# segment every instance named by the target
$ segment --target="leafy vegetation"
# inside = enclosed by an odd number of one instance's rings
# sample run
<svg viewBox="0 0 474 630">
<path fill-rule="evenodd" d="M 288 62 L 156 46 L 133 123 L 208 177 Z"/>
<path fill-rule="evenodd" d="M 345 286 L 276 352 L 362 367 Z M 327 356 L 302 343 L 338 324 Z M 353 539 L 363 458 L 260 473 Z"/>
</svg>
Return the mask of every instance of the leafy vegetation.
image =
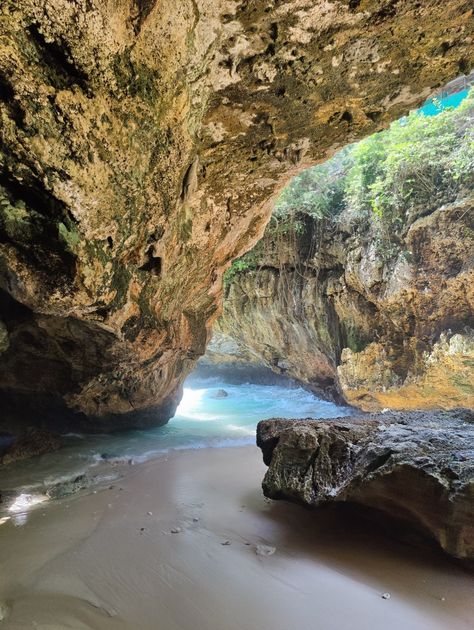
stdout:
<svg viewBox="0 0 474 630">
<path fill-rule="evenodd" d="M 226 287 L 230 285 L 235 276 L 242 272 L 255 268 L 255 264 L 253 262 L 250 258 L 251 252 L 240 258 L 235 260 L 227 271 L 224 276 L 224 286 Z"/>
<path fill-rule="evenodd" d="M 337 221 L 337 217 L 344 211 L 355 217 L 369 218 L 374 228 L 374 236 L 383 246 L 385 254 L 391 251 L 390 243 L 408 223 L 418 208 L 423 214 L 454 199 L 463 187 L 474 187 L 474 88 L 457 108 L 446 109 L 435 116 L 428 116 L 420 111 L 416 111 L 394 123 L 388 128 L 342 150 L 327 162 L 308 169 L 292 180 L 282 193 L 276 204 L 272 218 L 266 230 L 266 236 L 274 240 L 283 234 L 303 232 L 305 215 L 321 220 Z M 255 251 L 234 262 L 227 274 L 226 283 L 238 273 L 258 266 Z"/>
<path fill-rule="evenodd" d="M 351 158 L 352 147 L 346 147 L 331 159 L 324 163 L 303 171 L 299 176 L 295 177 L 283 191 L 275 206 L 273 216 L 281 221 L 293 215 L 306 214 L 314 218 L 321 219 L 328 216 L 337 214 L 344 209 L 345 201 L 345 185 L 348 172 L 354 162 Z"/>
<path fill-rule="evenodd" d="M 357 213 L 373 211 L 381 220 L 404 222 L 404 218 L 414 206 L 424 206 L 425 210 L 437 206 L 441 202 L 454 198 L 462 186 L 472 186 L 474 171 L 474 91 L 457 109 L 448 109 L 435 116 L 426 116 L 419 112 L 413 112 L 407 117 L 393 123 L 388 130 L 369 137 L 353 146 L 350 153 L 351 164 L 344 182 L 346 208 Z"/>
</svg>

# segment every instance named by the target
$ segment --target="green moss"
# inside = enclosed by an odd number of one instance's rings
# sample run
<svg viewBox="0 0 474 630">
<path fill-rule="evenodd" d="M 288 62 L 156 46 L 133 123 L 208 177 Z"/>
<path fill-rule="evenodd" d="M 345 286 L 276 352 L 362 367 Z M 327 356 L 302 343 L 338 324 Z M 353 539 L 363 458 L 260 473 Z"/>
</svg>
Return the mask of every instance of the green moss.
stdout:
<svg viewBox="0 0 474 630">
<path fill-rule="evenodd" d="M 65 245 L 67 250 L 72 253 L 76 253 L 81 238 L 76 228 L 72 226 L 68 228 L 64 223 L 60 222 L 58 225 L 58 234 L 59 238 Z"/>
<path fill-rule="evenodd" d="M 257 266 L 256 262 L 249 257 L 249 255 L 246 255 L 241 258 L 234 261 L 229 269 L 225 272 L 224 277 L 224 287 L 226 288 L 231 285 L 234 280 L 241 274 L 251 271 L 255 270 Z"/>
<path fill-rule="evenodd" d="M 355 326 L 349 326 L 346 331 L 346 347 L 350 348 L 351 351 L 357 353 L 362 351 L 366 348 L 370 341 L 364 333 L 359 329 Z"/>
<path fill-rule="evenodd" d="M 30 243 L 35 240 L 35 236 L 39 231 L 37 226 L 32 221 L 32 216 L 27 210 L 23 202 L 11 203 L 4 195 L 0 199 L 0 228 L 12 241 L 20 243 Z"/>
<path fill-rule="evenodd" d="M 113 69 L 117 84 L 120 90 L 128 96 L 137 96 L 149 104 L 154 104 L 158 99 L 158 90 L 156 84 L 156 70 L 153 70 L 144 64 L 132 61 L 130 50 L 126 50 L 124 53 L 116 54 L 114 58 Z"/>
</svg>

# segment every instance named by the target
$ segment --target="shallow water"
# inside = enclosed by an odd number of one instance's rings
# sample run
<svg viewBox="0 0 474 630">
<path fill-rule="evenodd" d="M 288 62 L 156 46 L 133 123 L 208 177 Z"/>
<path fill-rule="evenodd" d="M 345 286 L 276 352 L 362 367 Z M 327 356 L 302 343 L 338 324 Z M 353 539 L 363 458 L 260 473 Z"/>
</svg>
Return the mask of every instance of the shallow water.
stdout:
<svg viewBox="0 0 474 630">
<path fill-rule="evenodd" d="M 169 450 L 235 446 L 255 443 L 256 423 L 261 419 L 275 417 L 298 418 L 333 418 L 350 413 L 350 409 L 322 400 L 299 387 L 286 387 L 274 385 L 228 384 L 216 378 L 200 379 L 194 377 L 185 384 L 183 398 L 175 416 L 167 425 L 147 430 L 138 430 L 112 434 L 91 435 L 69 434 L 63 437 L 64 445 L 59 451 L 7 466 L 1 473 L 0 491 L 11 491 L 16 495 L 25 493 L 17 503 L 17 510 L 20 514 L 39 498 L 46 489 L 59 482 L 66 481 L 84 473 L 97 476 L 97 482 L 111 480 L 119 476 L 120 465 L 145 461 Z M 223 388 L 229 396 L 216 399 L 216 393 Z"/>
</svg>

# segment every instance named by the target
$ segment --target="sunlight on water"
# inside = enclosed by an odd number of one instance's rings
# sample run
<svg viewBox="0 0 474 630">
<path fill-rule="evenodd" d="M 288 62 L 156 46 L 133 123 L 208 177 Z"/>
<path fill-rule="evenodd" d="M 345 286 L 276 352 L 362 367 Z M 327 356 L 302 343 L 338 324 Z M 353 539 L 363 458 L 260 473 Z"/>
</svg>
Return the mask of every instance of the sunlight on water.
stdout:
<svg viewBox="0 0 474 630">
<path fill-rule="evenodd" d="M 199 416 L 198 409 L 202 408 L 202 400 L 206 391 L 205 389 L 198 389 L 184 388 L 181 402 L 177 410 L 177 415 L 182 417 L 193 418 L 201 421 L 203 418 Z"/>
<path fill-rule="evenodd" d="M 234 446 L 255 443 L 256 424 L 260 420 L 273 417 L 290 418 L 333 418 L 350 413 L 349 409 L 319 399 L 312 394 L 298 387 L 290 388 L 276 385 L 228 384 L 216 378 L 201 379 L 191 378 L 186 384 L 181 402 L 174 417 L 167 425 L 146 430 L 138 430 L 106 435 L 87 435 L 72 433 L 63 436 L 64 446 L 60 450 L 6 467 L 2 473 L 1 491 L 12 490 L 17 498 L 11 506 L 10 514 L 22 513 L 32 507 L 38 496 L 44 496 L 46 489 L 59 482 L 63 483 L 85 473 L 103 480 L 113 480 L 118 464 L 141 462 L 171 450 Z"/>
</svg>

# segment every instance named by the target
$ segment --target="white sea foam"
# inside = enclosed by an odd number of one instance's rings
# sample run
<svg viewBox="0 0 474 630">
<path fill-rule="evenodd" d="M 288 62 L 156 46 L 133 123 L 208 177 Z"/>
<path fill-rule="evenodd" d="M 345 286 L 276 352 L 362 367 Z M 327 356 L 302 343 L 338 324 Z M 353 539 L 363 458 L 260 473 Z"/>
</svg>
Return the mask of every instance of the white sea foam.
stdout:
<svg viewBox="0 0 474 630">
<path fill-rule="evenodd" d="M 65 436 L 64 447 L 56 452 L 21 462 L 4 470 L 1 490 L 16 491 L 17 495 L 26 494 L 33 495 L 40 494 L 53 485 L 74 480 L 78 476 L 94 469 L 92 476 L 98 480 L 112 478 L 118 473 L 117 469 L 131 462 L 139 464 L 172 450 L 231 447 L 254 443 L 256 423 L 262 419 L 274 417 L 301 418 L 330 418 L 348 414 L 349 410 L 319 399 L 303 389 L 249 384 L 233 385 L 212 378 L 205 381 L 193 382 L 184 388 L 184 394 L 175 416 L 167 425 L 147 430 L 139 430 L 122 433 L 89 435 L 78 433 L 70 433 Z M 216 395 L 223 388 L 228 395 L 222 398 Z"/>
</svg>

